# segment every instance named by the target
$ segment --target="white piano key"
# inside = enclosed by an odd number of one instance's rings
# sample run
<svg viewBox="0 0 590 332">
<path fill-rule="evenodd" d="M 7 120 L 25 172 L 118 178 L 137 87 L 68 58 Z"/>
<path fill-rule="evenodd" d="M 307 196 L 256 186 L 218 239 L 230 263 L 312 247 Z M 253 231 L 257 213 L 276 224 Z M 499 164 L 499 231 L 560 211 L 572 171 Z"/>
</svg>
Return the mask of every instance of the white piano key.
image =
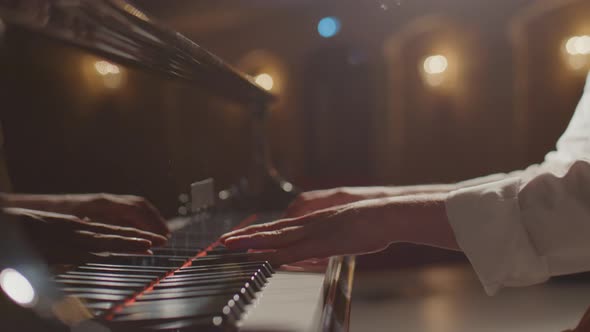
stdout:
<svg viewBox="0 0 590 332">
<path fill-rule="evenodd" d="M 261 292 L 257 293 L 257 298 L 246 313 L 240 324 L 241 331 L 263 331 L 280 329 L 286 331 L 315 331 L 319 323 L 323 300 L 322 288 L 325 274 L 290 272 L 277 271 L 269 281 L 267 285 Z"/>
</svg>

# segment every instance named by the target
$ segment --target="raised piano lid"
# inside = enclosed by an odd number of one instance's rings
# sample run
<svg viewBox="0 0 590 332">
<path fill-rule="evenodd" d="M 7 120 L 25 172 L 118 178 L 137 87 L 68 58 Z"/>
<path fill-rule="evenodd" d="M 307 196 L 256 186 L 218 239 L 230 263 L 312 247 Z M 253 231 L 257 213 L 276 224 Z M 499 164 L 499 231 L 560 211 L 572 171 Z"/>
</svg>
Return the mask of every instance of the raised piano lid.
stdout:
<svg viewBox="0 0 590 332">
<path fill-rule="evenodd" d="M 240 73 L 222 60 L 179 33 L 165 27 L 139 9 L 123 0 L 34 0 L 20 1 L 0 0 L 0 18 L 10 25 L 14 25 L 41 33 L 92 51 L 108 59 L 150 69 L 169 76 L 200 84 L 231 98 L 244 102 L 263 104 L 273 101 L 274 97 L 254 83 L 252 79 Z"/>
</svg>

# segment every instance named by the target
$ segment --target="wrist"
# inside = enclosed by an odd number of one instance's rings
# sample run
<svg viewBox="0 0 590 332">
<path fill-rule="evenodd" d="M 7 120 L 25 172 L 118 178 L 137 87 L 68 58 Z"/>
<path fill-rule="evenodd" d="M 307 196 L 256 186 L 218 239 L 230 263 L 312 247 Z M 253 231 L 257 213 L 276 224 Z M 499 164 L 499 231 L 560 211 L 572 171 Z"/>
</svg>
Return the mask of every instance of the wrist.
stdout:
<svg viewBox="0 0 590 332">
<path fill-rule="evenodd" d="M 2 207 L 13 208 L 20 208 L 36 210 L 54 211 L 56 206 L 62 205 L 62 200 L 56 195 L 42 195 L 20 194 L 9 194 L 5 193 L 0 195 L 0 203 Z"/>
<path fill-rule="evenodd" d="M 391 238 L 390 243 L 397 242 L 413 243 L 455 250 L 459 250 L 454 234 L 447 217 L 445 203 L 447 194 L 428 194 L 426 195 L 421 195 L 392 198 L 387 205 L 388 212 L 387 225 L 387 232 Z"/>
</svg>

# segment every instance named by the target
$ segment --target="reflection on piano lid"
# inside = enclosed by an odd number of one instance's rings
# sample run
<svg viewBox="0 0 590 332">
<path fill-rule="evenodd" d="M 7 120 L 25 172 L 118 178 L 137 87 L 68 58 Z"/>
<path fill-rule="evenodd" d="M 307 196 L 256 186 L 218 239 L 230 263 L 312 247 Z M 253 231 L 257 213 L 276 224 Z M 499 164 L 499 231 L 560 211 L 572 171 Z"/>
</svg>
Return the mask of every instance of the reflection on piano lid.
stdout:
<svg viewBox="0 0 590 332">
<path fill-rule="evenodd" d="M 253 83 L 250 78 L 238 72 L 222 60 L 179 33 L 166 28 L 131 4 L 121 0 L 52 0 L 17 1 L 4 0 L 0 2 L 0 17 L 9 24 L 14 24 L 87 49 L 114 61 L 120 61 L 159 72 L 169 76 L 195 82 L 202 83 L 215 90 L 232 90 L 231 96 L 243 102 L 265 103 L 274 100 L 273 96 Z"/>
</svg>

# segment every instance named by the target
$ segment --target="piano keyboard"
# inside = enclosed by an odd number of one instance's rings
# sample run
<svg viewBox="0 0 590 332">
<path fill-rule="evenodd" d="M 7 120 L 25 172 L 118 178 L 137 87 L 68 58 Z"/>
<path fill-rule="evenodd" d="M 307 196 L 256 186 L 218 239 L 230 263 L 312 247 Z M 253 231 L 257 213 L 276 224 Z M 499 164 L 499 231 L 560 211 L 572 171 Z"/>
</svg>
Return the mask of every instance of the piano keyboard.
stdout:
<svg viewBox="0 0 590 332">
<path fill-rule="evenodd" d="M 244 316 L 275 273 L 269 263 L 258 259 L 259 255 L 242 252 L 232 252 L 217 242 L 205 244 L 231 228 L 237 221 L 235 214 L 223 217 L 203 215 L 182 221 L 180 229 L 176 230 L 167 245 L 162 248 L 154 248 L 154 256 L 132 255 L 114 255 L 102 262 L 86 263 L 54 277 L 54 282 L 63 294 L 80 299 L 97 320 L 115 331 L 143 330 L 152 331 L 217 330 L 224 331 L 238 329 Z M 254 215 L 244 219 L 235 229 L 252 223 L 268 221 L 274 215 L 268 215 L 263 218 Z"/>
</svg>

